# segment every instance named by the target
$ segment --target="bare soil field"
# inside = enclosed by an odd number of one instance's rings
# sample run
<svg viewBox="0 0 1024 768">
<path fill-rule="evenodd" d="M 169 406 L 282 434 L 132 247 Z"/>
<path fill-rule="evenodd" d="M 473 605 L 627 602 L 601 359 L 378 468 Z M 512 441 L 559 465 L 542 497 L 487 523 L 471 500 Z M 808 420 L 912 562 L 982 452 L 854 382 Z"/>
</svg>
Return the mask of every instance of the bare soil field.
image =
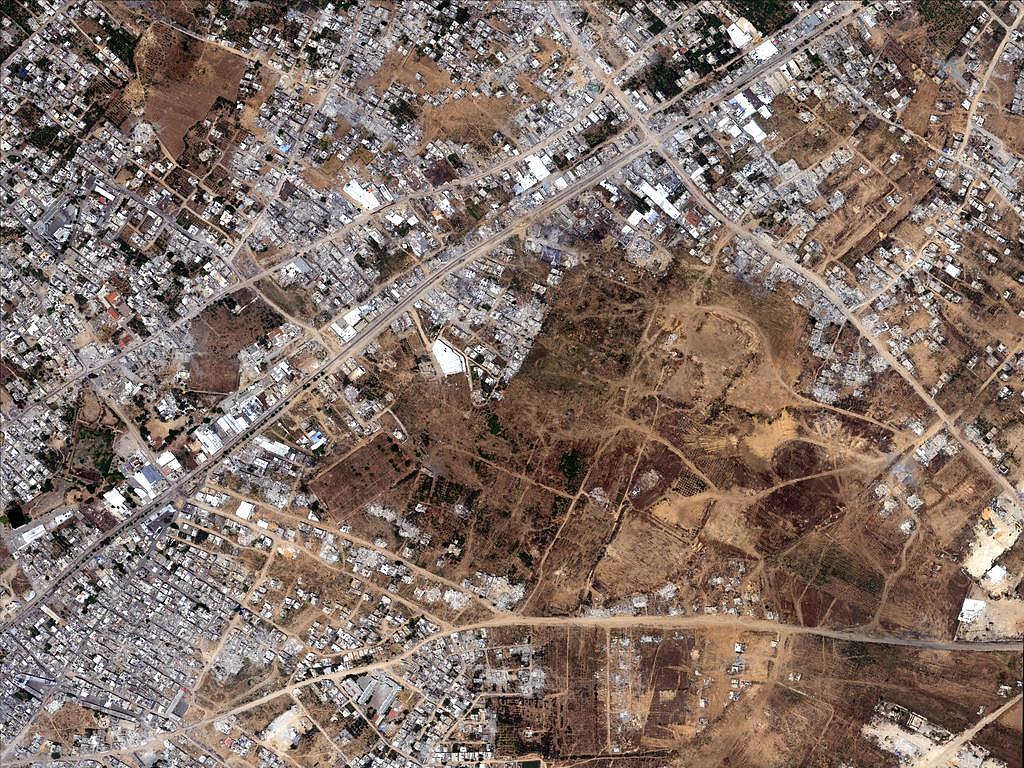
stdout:
<svg viewBox="0 0 1024 768">
<path fill-rule="evenodd" d="M 306 293 L 291 286 L 283 288 L 269 276 L 258 281 L 257 288 L 269 301 L 289 314 L 307 320 L 312 319 L 315 312 L 315 308 Z M 287 254 L 280 253 L 278 254 L 261 254 L 257 259 L 258 264 L 265 268 L 282 261 Z"/>
<path fill-rule="evenodd" d="M 607 752 L 606 704 L 602 688 L 603 666 L 606 662 L 607 638 L 604 630 L 571 628 L 550 633 L 532 640 L 544 646 L 543 662 L 550 675 L 549 693 L 539 699 L 495 698 L 489 702 L 498 712 L 499 745 L 515 753 L 540 753 L 545 759 L 553 760 L 596 755 Z"/>
<path fill-rule="evenodd" d="M 800 670 L 801 681 L 784 683 L 804 696 L 823 703 L 835 712 L 825 731 L 815 731 L 812 736 L 822 757 L 832 755 L 855 761 L 857 765 L 890 765 L 892 756 L 887 761 L 868 760 L 866 756 L 879 753 L 859 733 L 860 725 L 870 719 L 875 705 L 882 699 L 899 704 L 954 733 L 962 731 L 979 721 L 979 706 L 987 713 L 1007 702 L 997 694 L 998 686 L 1019 677 L 1022 655 L 1007 653 L 965 653 L 894 648 L 867 643 L 801 638 L 788 641 L 788 664 L 778 671 L 781 678 L 788 670 Z M 993 739 L 985 746 L 994 751 L 994 756 L 1020 766 L 1019 740 Z"/>
<path fill-rule="evenodd" d="M 861 396 L 827 407 L 804 395 L 821 363 L 806 349 L 807 316 L 783 294 L 768 294 L 684 262 L 659 281 L 637 273 L 606 280 L 605 251 L 594 251 L 585 265 L 568 273 L 532 352 L 502 400 L 480 409 L 471 406 L 464 383 L 420 380 L 415 374 L 418 352 L 406 343 L 388 346 L 394 380 L 403 383 L 391 408 L 408 433 L 419 475 L 382 493 L 380 499 L 430 535 L 431 544 L 417 552 L 418 562 L 456 580 L 484 571 L 526 586 L 527 613 L 572 615 L 588 607 L 606 607 L 675 584 L 680 604 L 717 605 L 734 598 L 719 583 L 742 572 L 742 589 L 759 591 L 761 602 L 787 620 L 814 626 L 904 628 L 922 620 L 938 636 L 948 637 L 962 587 L 950 560 L 970 512 L 945 495 L 959 481 L 949 475 L 945 491 L 917 489 L 926 503 L 917 527 L 934 514 L 944 540 L 929 530 L 910 536 L 900 528 L 907 515 L 880 516 L 873 490 L 897 461 L 903 468 L 916 439 L 905 427 L 908 412 L 927 422 L 927 411 L 897 374 L 877 376 Z M 369 494 L 347 486 L 336 469 L 319 479 L 316 493 L 350 501 L 341 517 L 362 535 L 400 542 L 393 527 L 362 513 Z M 861 347 L 859 338 L 836 327 L 836 349 L 852 354 Z"/>
<path fill-rule="evenodd" d="M 491 146 L 491 135 L 502 128 L 505 120 L 517 105 L 512 97 L 498 98 L 483 96 L 466 96 L 457 100 L 449 99 L 439 106 L 425 104 L 420 111 L 419 119 L 423 128 L 423 144 L 440 139 L 479 146 L 485 148 Z M 376 73 L 365 80 L 365 85 L 374 87 L 380 92 L 386 91 L 391 84 L 397 83 L 420 95 L 449 93 L 457 89 L 448 74 L 429 58 L 411 51 L 405 55 L 395 52 L 389 53 Z"/>
<path fill-rule="evenodd" d="M 510 96 L 501 99 L 490 97 L 466 97 L 457 101 L 449 101 L 439 107 L 427 104 L 422 111 L 423 143 L 441 139 L 487 148 L 492 145 L 491 137 L 497 131 L 501 130 L 507 118 L 515 108 L 515 103 Z"/>
<path fill-rule="evenodd" d="M 640 620 L 636 629 L 608 631 L 573 627 L 533 631 L 523 628 L 494 631 L 494 645 L 531 643 L 537 650 L 533 664 L 543 666 L 548 682 L 545 695 L 532 699 L 494 697 L 488 701 L 498 712 L 498 755 L 533 754 L 554 763 L 605 753 L 613 744 L 629 756 L 630 765 L 656 755 L 665 763 L 684 756 L 687 765 L 705 768 L 732 766 L 828 766 L 838 761 L 881 768 L 894 765 L 893 757 L 862 736 L 861 729 L 881 700 L 897 703 L 956 734 L 979 720 L 979 706 L 987 713 L 1006 702 L 995 691 L 1019 674 L 1021 655 L 1008 653 L 975 654 L 888 647 L 867 643 L 744 631 L 660 632 L 644 628 Z M 1019 766 L 1019 707 L 985 729 L 975 740 L 1012 766 Z M 730 704 L 728 694 L 738 691 L 740 704 Z M 741 642 L 743 655 L 733 650 Z"/>
<path fill-rule="evenodd" d="M 239 383 L 239 365 L 237 357 L 239 351 L 260 339 L 269 331 L 279 326 L 284 320 L 273 308 L 246 288 L 205 309 L 192 323 L 191 332 L 195 341 L 195 350 L 190 361 L 190 387 L 193 391 L 226 394 L 235 390 Z M 232 307 L 238 310 L 236 315 Z"/>
<path fill-rule="evenodd" d="M 368 444 L 345 457 L 325 470 L 311 483 L 311 487 L 333 515 L 342 518 L 351 511 L 359 509 L 415 470 L 407 448 L 404 443 L 397 442 L 389 435 L 381 435 Z"/>
<path fill-rule="evenodd" d="M 454 89 L 454 85 L 447 73 L 443 70 L 429 56 L 418 56 L 414 50 L 404 55 L 397 51 L 393 51 L 386 56 L 376 73 L 365 79 L 365 86 L 372 86 L 380 92 L 385 91 L 393 83 L 399 83 L 420 94 L 435 94 L 447 89 Z"/>
<path fill-rule="evenodd" d="M 583 502 L 576 504 L 567 515 L 565 524 L 539 564 L 537 572 L 538 584 L 524 609 L 532 613 L 547 614 L 573 613 L 585 600 L 594 569 L 603 557 L 606 544 L 616 527 L 616 513 L 603 505 Z"/>
<path fill-rule="evenodd" d="M 1020 768 L 1024 762 L 1020 749 L 1024 716 L 1022 712 L 1022 702 L 1018 703 L 995 722 L 984 728 L 972 741 L 977 744 L 989 750 L 996 756 L 1006 762 L 1009 768 Z"/>
<path fill-rule="evenodd" d="M 989 659 L 979 659 L 980 654 L 960 654 L 880 648 L 853 643 L 791 638 L 781 640 L 778 649 L 769 647 L 765 636 L 748 633 L 742 636 L 698 637 L 696 646 L 700 653 L 701 678 L 714 677 L 714 660 L 728 661 L 734 640 L 744 641 L 746 669 L 739 675 L 750 681 L 738 707 L 726 707 L 720 714 L 712 707 L 696 712 L 712 716 L 708 729 L 687 753 L 695 766 L 755 765 L 778 766 L 801 765 L 826 766 L 839 759 L 861 766 L 892 766 L 892 755 L 885 754 L 860 734 L 860 725 L 871 717 L 874 706 L 881 698 L 899 703 L 954 732 L 977 720 L 979 704 L 988 711 L 1001 701 L 993 693 L 999 681 L 1010 677 L 1021 656 L 1009 654 Z M 1019 766 L 1019 757 L 1012 756 L 1013 740 L 992 740 L 997 756 Z M 983 690 L 969 691 L 971 673 L 985 681 Z M 945 702 L 956 703 L 943 712 Z M 921 705 L 938 700 L 937 705 Z"/>
<path fill-rule="evenodd" d="M 161 142 L 172 157 L 177 158 L 183 150 L 185 133 L 207 113 L 218 97 L 233 101 L 237 95 L 238 84 L 245 67 L 245 60 L 217 45 L 198 40 L 177 31 L 162 23 L 154 23 L 140 38 L 135 55 L 138 77 L 145 90 L 144 105 L 146 119 L 157 129 Z"/>
</svg>

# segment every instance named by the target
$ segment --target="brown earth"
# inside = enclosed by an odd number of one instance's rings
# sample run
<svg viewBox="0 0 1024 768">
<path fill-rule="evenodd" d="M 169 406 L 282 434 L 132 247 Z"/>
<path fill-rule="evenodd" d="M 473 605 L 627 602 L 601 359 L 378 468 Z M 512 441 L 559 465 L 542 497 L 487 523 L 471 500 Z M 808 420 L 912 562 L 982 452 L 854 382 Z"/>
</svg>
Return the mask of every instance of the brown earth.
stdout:
<svg viewBox="0 0 1024 768">
<path fill-rule="evenodd" d="M 311 487 L 333 515 L 342 518 L 351 511 L 358 509 L 392 487 L 398 481 L 415 471 L 408 449 L 404 443 L 397 442 L 389 435 L 380 435 L 368 444 L 351 453 L 325 470 L 311 483 Z"/>
<path fill-rule="evenodd" d="M 271 330 L 281 325 L 285 320 L 272 307 L 247 289 L 243 289 L 208 307 L 193 321 L 190 330 L 195 341 L 195 350 L 190 360 L 190 388 L 195 391 L 222 394 L 233 392 L 239 385 L 239 363 L 237 357 L 239 351 L 264 337 Z M 236 315 L 231 306 L 241 308 Z"/>
<path fill-rule="evenodd" d="M 238 85 L 245 68 L 245 59 L 217 45 L 195 39 L 160 23 L 154 23 L 140 38 L 135 54 L 139 82 L 143 86 L 145 119 L 156 127 L 161 142 L 171 156 L 177 158 L 183 150 L 185 133 L 207 114 L 218 97 L 233 101 L 238 94 Z"/>
</svg>

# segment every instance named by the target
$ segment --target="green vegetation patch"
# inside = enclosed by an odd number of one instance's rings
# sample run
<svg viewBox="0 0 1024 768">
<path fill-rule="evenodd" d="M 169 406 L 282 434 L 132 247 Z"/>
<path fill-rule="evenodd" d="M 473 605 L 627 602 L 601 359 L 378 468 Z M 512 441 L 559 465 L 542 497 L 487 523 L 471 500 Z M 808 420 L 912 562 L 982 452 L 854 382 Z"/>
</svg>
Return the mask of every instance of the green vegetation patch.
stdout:
<svg viewBox="0 0 1024 768">
<path fill-rule="evenodd" d="M 648 30 L 652 35 L 656 35 L 663 31 L 667 28 L 666 24 L 655 14 L 651 10 L 645 6 L 643 10 L 646 25 Z"/>
<path fill-rule="evenodd" d="M 104 24 L 108 37 L 106 44 L 110 51 L 122 61 L 131 71 L 135 71 L 134 55 L 138 41 L 137 37 L 121 28 Z"/>
<path fill-rule="evenodd" d="M 926 28 L 929 39 L 936 44 L 944 58 L 948 57 L 955 45 L 971 22 L 977 11 L 963 6 L 958 0 L 915 0 L 914 5 Z"/>
<path fill-rule="evenodd" d="M 487 424 L 490 434 L 497 436 L 501 434 L 502 430 L 499 418 L 496 414 L 490 414 L 487 420 Z"/>
<path fill-rule="evenodd" d="M 619 132 L 620 126 L 616 125 L 614 116 L 608 115 L 602 120 L 589 126 L 583 130 L 582 135 L 588 146 L 592 148 L 604 142 L 615 135 Z"/>
<path fill-rule="evenodd" d="M 760 31 L 765 34 L 770 34 L 781 28 L 795 17 L 796 13 L 791 3 L 787 0 L 729 0 L 735 10 L 745 17 Z M 957 0 L 947 0 L 952 3 Z"/>
<path fill-rule="evenodd" d="M 579 486 L 586 471 L 586 464 L 584 455 L 578 449 L 575 448 L 563 454 L 559 462 L 559 469 L 566 479 L 568 487 L 575 491 Z"/>
<path fill-rule="evenodd" d="M 798 550 L 790 553 L 784 557 L 781 563 L 786 569 L 814 588 L 824 588 L 834 579 L 868 594 L 879 594 L 884 586 L 884 579 L 881 573 L 873 569 L 865 562 L 856 560 L 848 553 L 831 545 L 823 554 L 818 551 Z"/>
<path fill-rule="evenodd" d="M 101 479 L 109 477 L 113 469 L 114 457 L 113 446 L 114 434 L 110 429 L 79 427 L 71 462 L 71 472 L 85 479 Z"/>
<path fill-rule="evenodd" d="M 630 88 L 636 88 L 642 85 L 652 93 L 661 93 L 667 100 L 681 93 L 681 89 L 677 82 L 684 75 L 684 71 L 681 66 L 662 57 L 661 56 L 643 70 L 635 75 L 626 85 Z"/>
<path fill-rule="evenodd" d="M 34 128 L 28 136 L 28 142 L 38 148 L 45 148 L 51 144 L 57 137 L 61 130 L 59 126 L 55 125 L 49 125 Z"/>
<path fill-rule="evenodd" d="M 872 665 L 885 657 L 885 648 L 859 641 L 848 641 L 840 644 L 838 650 L 841 657 L 847 663 L 856 668 Z M 882 654 L 877 653 L 881 650 Z"/>
<path fill-rule="evenodd" d="M 415 108 L 404 98 L 400 98 L 389 105 L 388 109 L 396 119 L 399 125 L 403 125 L 414 120 L 418 114 Z"/>
<path fill-rule="evenodd" d="M 364 269 L 375 269 L 380 275 L 379 280 L 383 281 L 402 270 L 409 262 L 409 255 L 401 249 L 390 249 L 373 238 L 366 240 L 372 254 L 357 253 L 356 260 L 360 267 Z"/>
</svg>

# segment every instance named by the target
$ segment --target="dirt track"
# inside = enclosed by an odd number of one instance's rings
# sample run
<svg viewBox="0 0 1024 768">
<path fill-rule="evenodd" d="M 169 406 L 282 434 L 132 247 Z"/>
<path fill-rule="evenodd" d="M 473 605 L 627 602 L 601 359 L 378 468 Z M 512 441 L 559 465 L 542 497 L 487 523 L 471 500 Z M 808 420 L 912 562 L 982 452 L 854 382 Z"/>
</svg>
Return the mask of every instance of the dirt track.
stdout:
<svg viewBox="0 0 1024 768">
<path fill-rule="evenodd" d="M 811 635 L 839 640 L 935 650 L 967 652 L 1020 652 L 1022 643 L 1016 641 L 984 644 L 867 634 L 861 632 L 823 629 L 782 624 L 765 620 L 729 615 L 717 614 L 689 616 L 676 615 L 642 616 L 627 615 L 567 617 L 499 616 L 485 621 L 453 627 L 447 632 L 435 634 L 423 639 L 391 659 L 351 668 L 308 679 L 271 692 L 231 710 L 218 713 L 187 727 L 194 728 L 224 717 L 245 711 L 268 701 L 289 690 L 301 689 L 326 679 L 339 679 L 378 670 L 389 669 L 399 662 L 412 656 L 423 647 L 448 635 L 480 629 L 504 627 L 586 627 L 634 629 L 646 627 L 666 629 L 717 630 L 733 629 L 744 631 L 772 632 L 782 635 Z"/>
</svg>

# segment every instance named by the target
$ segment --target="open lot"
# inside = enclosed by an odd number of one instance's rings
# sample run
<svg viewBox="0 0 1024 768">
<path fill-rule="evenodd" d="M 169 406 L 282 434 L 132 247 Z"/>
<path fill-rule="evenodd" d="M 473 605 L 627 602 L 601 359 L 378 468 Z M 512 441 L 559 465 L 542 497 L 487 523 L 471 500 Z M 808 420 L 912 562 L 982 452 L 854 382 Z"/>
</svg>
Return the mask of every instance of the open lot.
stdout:
<svg viewBox="0 0 1024 768">
<path fill-rule="evenodd" d="M 280 325 L 284 319 L 269 305 L 250 291 L 242 290 L 209 307 L 193 321 L 191 331 L 196 345 L 190 361 L 190 387 L 193 391 L 226 394 L 235 390 L 239 382 L 238 352 L 247 346 L 264 338 L 267 332 Z"/>
<path fill-rule="evenodd" d="M 140 39 L 135 52 L 135 61 L 143 93 L 143 106 L 146 118 L 156 128 L 162 144 L 172 157 L 178 157 L 184 148 L 184 138 L 187 131 L 207 113 L 217 98 L 234 99 L 245 64 L 243 59 L 216 45 L 205 43 L 158 22 L 149 27 Z"/>
</svg>

